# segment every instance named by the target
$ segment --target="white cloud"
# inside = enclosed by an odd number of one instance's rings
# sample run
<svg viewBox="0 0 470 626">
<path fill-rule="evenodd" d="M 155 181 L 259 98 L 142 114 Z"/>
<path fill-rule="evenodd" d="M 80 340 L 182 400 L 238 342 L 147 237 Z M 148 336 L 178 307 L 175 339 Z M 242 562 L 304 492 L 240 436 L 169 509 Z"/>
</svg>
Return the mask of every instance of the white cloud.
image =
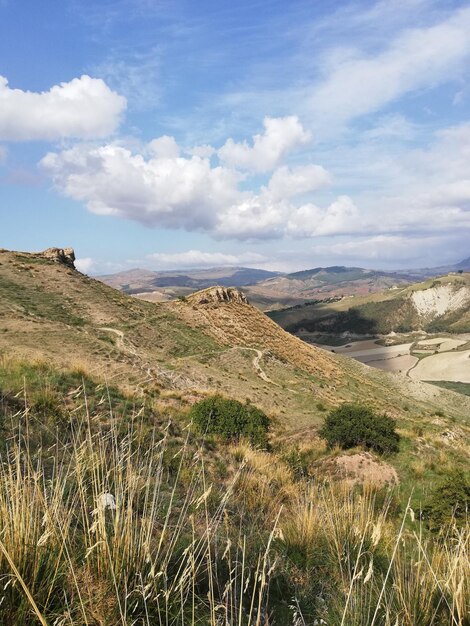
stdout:
<svg viewBox="0 0 470 626">
<path fill-rule="evenodd" d="M 94 259 L 90 257 L 80 258 L 76 259 L 74 263 L 77 270 L 85 274 L 89 274 L 91 272 L 96 268 L 96 263 Z"/>
<path fill-rule="evenodd" d="M 275 170 L 267 185 L 258 190 L 241 190 L 240 185 L 245 176 L 236 170 L 223 165 L 212 165 L 209 157 L 180 156 L 180 150 L 173 137 L 163 136 L 148 143 L 140 153 L 132 152 L 130 148 L 111 143 L 100 147 L 79 145 L 59 153 L 50 153 L 42 159 L 41 166 L 52 178 L 57 189 L 67 196 L 85 203 L 91 212 L 135 220 L 147 225 L 207 232 L 218 238 L 278 238 L 293 230 L 289 222 L 290 216 L 298 210 L 289 199 L 317 190 L 330 182 L 329 174 L 323 167 L 313 164 L 289 168 L 281 167 Z M 294 140 L 303 141 L 307 136 L 297 118 L 286 118 L 279 120 L 265 120 L 267 133 L 254 141 L 252 152 L 262 156 L 264 165 L 277 163 L 288 147 L 294 146 Z M 328 226 L 333 218 L 331 206 L 323 218 L 325 229 L 335 230 L 335 224 Z"/>
<path fill-rule="evenodd" d="M 156 253 L 146 256 L 149 260 L 155 262 L 158 268 L 175 268 L 179 269 L 186 268 L 198 268 L 220 266 L 260 265 L 266 262 L 266 257 L 256 253 L 245 253 L 238 255 L 216 252 L 206 252 L 198 250 L 190 250 L 185 252 L 173 253 Z"/>
<path fill-rule="evenodd" d="M 331 176 L 322 166 L 312 164 L 290 168 L 284 165 L 274 171 L 268 184 L 267 191 L 272 198 L 281 199 L 293 197 L 317 190 L 331 183 Z"/>
<path fill-rule="evenodd" d="M 85 203 L 91 212 L 134 220 L 152 227 L 177 228 L 208 233 L 216 238 L 230 238 L 239 240 L 357 236 L 401 236 L 405 234 L 468 231 L 470 224 L 470 177 L 468 169 L 470 150 L 470 123 L 439 131 L 432 136 L 426 149 L 403 150 L 397 158 L 378 163 L 378 145 L 366 153 L 350 149 L 343 157 L 351 175 L 356 172 L 364 187 L 352 196 L 344 193 L 335 198 L 329 193 L 325 205 L 308 196 L 330 182 L 330 176 L 326 169 L 314 164 L 277 168 L 264 186 L 255 180 L 250 189 L 243 174 L 226 166 L 213 164 L 209 158 L 184 155 L 173 138 L 165 136 L 152 141 L 137 152 L 121 145 L 109 144 L 98 147 L 82 144 L 61 152 L 48 154 L 41 162 L 43 170 L 51 176 L 56 187 L 66 196 Z M 369 162 L 361 160 L 365 153 Z"/>
<path fill-rule="evenodd" d="M 216 153 L 215 148 L 208 144 L 201 145 L 195 146 L 191 148 L 185 149 L 185 153 L 194 156 L 198 156 L 202 158 L 209 158 Z"/>
<path fill-rule="evenodd" d="M 161 59 L 161 50 L 156 45 L 147 51 L 137 50 L 135 45 L 130 48 L 120 46 L 118 51 L 112 51 L 106 60 L 92 68 L 92 73 L 102 77 L 112 87 L 125 96 L 130 107 L 137 110 L 145 110 L 156 106 L 160 102 L 163 82 L 160 77 Z"/>
<path fill-rule="evenodd" d="M 464 8 L 438 24 L 430 27 L 405 30 L 394 38 L 386 50 L 378 54 L 370 55 L 350 52 L 346 58 L 331 55 L 334 60 L 327 69 L 328 74 L 326 79 L 313 88 L 309 102 L 309 106 L 313 119 L 317 118 L 334 120 L 334 124 L 340 124 L 357 117 L 377 110 L 407 93 L 424 88 L 429 88 L 457 77 L 470 55 L 470 41 L 468 34 L 470 27 L 470 8 Z"/>
<path fill-rule="evenodd" d="M 410 140 L 414 137 L 416 130 L 416 126 L 400 114 L 393 114 L 381 117 L 373 127 L 363 133 L 363 138 L 367 140 L 384 140 L 395 139 Z"/>
<path fill-rule="evenodd" d="M 147 151 L 153 156 L 159 158 L 175 158 L 179 156 L 180 150 L 174 138 L 166 135 L 165 135 L 158 138 L 154 139 L 147 144 Z"/>
<path fill-rule="evenodd" d="M 235 142 L 230 137 L 218 152 L 218 156 L 227 166 L 261 172 L 270 171 L 277 165 L 288 152 L 310 140 L 310 135 L 302 126 L 297 116 L 290 116 L 282 118 L 265 117 L 263 121 L 265 129 L 264 134 L 253 135 L 253 145 L 249 146 L 247 142 L 239 143 Z"/>
<path fill-rule="evenodd" d="M 313 91 L 310 103 L 313 114 L 325 118 L 334 119 L 336 123 L 348 120 L 375 111 L 406 93 L 423 88 L 429 88 L 455 77 L 465 61 L 470 55 L 470 41 L 468 34 L 470 27 L 470 9 L 462 9 L 447 20 L 431 27 L 410 29 L 399 34 L 384 52 L 370 56 L 357 53 L 352 57 L 337 62 L 329 69 L 328 78 L 317 86 Z"/>
<path fill-rule="evenodd" d="M 0 139 L 11 141 L 44 140 L 55 140 L 69 137 L 80 138 L 99 138 L 107 136 L 114 132 L 126 107 L 126 100 L 109 88 L 103 80 L 84 75 L 69 82 L 53 86 L 49 91 L 38 93 L 9 88 L 7 79 L 0 75 Z"/>
<path fill-rule="evenodd" d="M 134 154 L 126 148 L 114 145 L 106 145 L 98 148 L 81 145 L 59 153 L 50 153 L 42 159 L 41 165 L 51 176 L 57 188 L 67 196 L 86 203 L 89 210 L 94 213 L 122 217 L 138 221 L 147 225 L 192 230 L 211 230 L 215 226 L 221 208 L 230 206 L 242 197 L 237 188 L 238 173 L 222 167 L 211 167 L 209 160 L 196 157 L 187 158 L 177 157 L 157 157 L 146 160 L 142 154 Z"/>
<path fill-rule="evenodd" d="M 288 230 L 291 235 L 298 237 L 306 237 L 336 235 L 357 233 L 364 229 L 364 224 L 357 208 L 352 200 L 349 196 L 344 195 L 339 197 L 324 210 L 321 209 L 313 204 L 306 204 L 301 206 L 291 214 L 288 225 Z"/>
<path fill-rule="evenodd" d="M 392 267 L 415 267 L 424 264 L 431 267 L 447 262 L 453 262 L 468 255 L 468 249 L 461 238 L 455 236 L 427 235 L 379 235 L 371 237 L 358 237 L 352 240 L 342 241 L 326 245 L 318 245 L 313 248 L 315 255 L 329 259 L 329 262 L 335 262 L 336 258 L 346 263 L 359 263 L 363 265 L 376 266 L 385 264 Z"/>
</svg>

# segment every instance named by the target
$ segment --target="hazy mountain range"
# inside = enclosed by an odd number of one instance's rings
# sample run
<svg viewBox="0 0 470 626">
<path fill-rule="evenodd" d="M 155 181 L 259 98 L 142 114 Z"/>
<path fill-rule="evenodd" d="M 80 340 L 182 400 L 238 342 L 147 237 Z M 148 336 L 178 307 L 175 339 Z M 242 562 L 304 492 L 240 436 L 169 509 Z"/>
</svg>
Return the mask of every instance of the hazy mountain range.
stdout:
<svg viewBox="0 0 470 626">
<path fill-rule="evenodd" d="M 442 267 L 389 271 L 340 266 L 320 267 L 289 273 L 275 272 L 244 267 L 220 267 L 192 270 L 156 271 L 137 269 L 96 277 L 101 281 L 125 293 L 152 301 L 164 301 L 187 295 L 195 291 L 215 285 L 241 287 L 248 296 L 251 302 L 263 310 L 282 308 L 304 303 L 310 300 L 322 300 L 334 297 L 349 295 L 365 295 L 378 292 L 391 287 L 410 283 L 427 278 L 461 270 L 466 271 L 470 270 L 470 257 L 456 264 Z"/>
</svg>

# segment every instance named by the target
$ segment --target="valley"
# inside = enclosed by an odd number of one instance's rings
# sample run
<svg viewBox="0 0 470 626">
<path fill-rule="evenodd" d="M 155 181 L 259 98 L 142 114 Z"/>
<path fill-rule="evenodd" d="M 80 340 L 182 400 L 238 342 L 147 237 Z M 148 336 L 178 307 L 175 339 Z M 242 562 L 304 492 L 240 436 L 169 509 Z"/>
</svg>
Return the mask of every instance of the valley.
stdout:
<svg viewBox="0 0 470 626">
<path fill-rule="evenodd" d="M 410 341 L 406 343 L 394 343 L 387 345 L 387 336 L 377 339 L 361 339 L 356 337 L 340 345 L 333 346 L 315 343 L 315 336 L 308 333 L 298 333 L 299 338 L 318 346 L 336 353 L 346 355 L 360 362 L 385 371 L 405 374 L 414 380 L 419 380 L 425 382 L 446 381 L 460 383 L 470 383 L 470 335 L 440 336 L 412 335 L 408 337 L 404 335 L 400 336 L 400 341 Z"/>
</svg>

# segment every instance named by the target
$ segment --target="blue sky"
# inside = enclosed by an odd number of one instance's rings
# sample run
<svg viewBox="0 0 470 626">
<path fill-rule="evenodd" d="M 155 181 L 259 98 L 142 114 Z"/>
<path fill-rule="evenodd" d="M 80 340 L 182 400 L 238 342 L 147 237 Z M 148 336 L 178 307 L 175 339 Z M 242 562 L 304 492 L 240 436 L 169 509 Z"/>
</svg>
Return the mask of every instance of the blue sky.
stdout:
<svg viewBox="0 0 470 626">
<path fill-rule="evenodd" d="M 92 273 L 111 272 L 138 266 L 158 269 L 235 264 L 292 271 L 328 263 L 384 268 L 434 266 L 470 256 L 470 2 L 438 0 L 394 0 L 374 2 L 238 1 L 122 0 L 104 1 L 0 0 L 0 247 L 35 251 L 51 246 L 74 246 L 82 270 Z"/>
</svg>

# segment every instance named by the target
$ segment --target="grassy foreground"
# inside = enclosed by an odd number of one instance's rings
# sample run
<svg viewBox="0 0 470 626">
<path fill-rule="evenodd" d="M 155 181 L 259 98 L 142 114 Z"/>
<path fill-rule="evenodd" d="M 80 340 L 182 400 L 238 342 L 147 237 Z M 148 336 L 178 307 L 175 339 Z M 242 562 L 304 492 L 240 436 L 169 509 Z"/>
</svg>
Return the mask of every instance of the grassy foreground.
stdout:
<svg viewBox="0 0 470 626">
<path fill-rule="evenodd" d="M 93 385 L 79 372 L 58 376 L 45 387 L 34 384 L 35 368 L 25 380 L 20 393 L 1 393 L 1 415 L 5 422 L 0 467 L 0 621 L 2 625 L 96 626 L 133 625 L 238 625 L 255 626 L 327 624 L 331 626 L 467 626 L 470 579 L 468 573 L 470 538 L 469 525 L 449 528 L 444 536 L 429 536 L 405 494 L 345 484 L 299 476 L 286 455 L 257 451 L 244 444 L 223 446 L 215 440 L 198 438 L 183 416 L 173 423 L 139 397 L 125 397 L 115 389 Z"/>
</svg>

